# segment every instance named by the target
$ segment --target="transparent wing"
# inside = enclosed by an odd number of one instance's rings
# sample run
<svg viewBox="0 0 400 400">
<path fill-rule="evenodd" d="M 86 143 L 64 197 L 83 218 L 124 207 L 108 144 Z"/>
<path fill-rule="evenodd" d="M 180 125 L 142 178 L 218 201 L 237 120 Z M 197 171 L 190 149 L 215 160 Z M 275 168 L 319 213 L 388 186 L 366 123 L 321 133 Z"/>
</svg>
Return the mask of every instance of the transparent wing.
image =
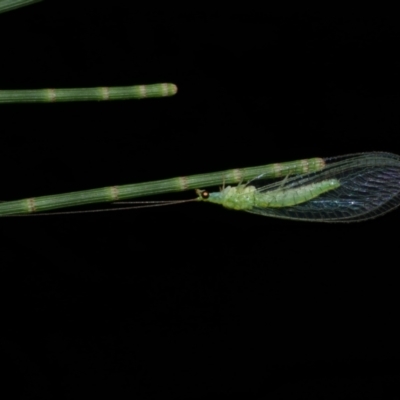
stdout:
<svg viewBox="0 0 400 400">
<path fill-rule="evenodd" d="M 266 186 L 259 186 L 263 179 L 261 175 L 249 184 L 256 186 L 261 193 L 274 190 L 285 190 L 299 188 L 315 183 L 334 178 L 339 180 L 340 186 L 313 199 L 290 207 L 266 208 L 255 207 L 248 212 L 279 218 L 325 222 L 353 222 L 373 218 L 390 211 L 400 205 L 400 157 L 394 154 L 374 152 L 376 153 L 363 153 L 325 159 L 326 167 L 321 171 L 290 177 Z"/>
</svg>

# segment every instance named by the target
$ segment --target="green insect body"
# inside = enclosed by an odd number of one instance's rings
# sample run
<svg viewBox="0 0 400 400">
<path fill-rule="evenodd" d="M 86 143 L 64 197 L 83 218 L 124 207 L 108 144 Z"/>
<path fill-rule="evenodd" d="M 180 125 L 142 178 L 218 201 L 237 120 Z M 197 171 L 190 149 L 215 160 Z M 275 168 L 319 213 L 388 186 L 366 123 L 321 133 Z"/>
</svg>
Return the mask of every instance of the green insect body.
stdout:
<svg viewBox="0 0 400 400">
<path fill-rule="evenodd" d="M 266 208 L 273 208 L 288 207 L 303 203 L 315 198 L 322 194 L 340 187 L 340 182 L 336 179 L 328 179 L 320 182 L 313 183 L 290 189 L 280 188 L 263 192 L 257 189 L 255 186 L 249 185 L 228 186 L 219 192 L 209 193 L 205 191 L 198 191 L 199 196 L 199 200 L 207 201 L 221 205 L 229 209 L 250 211 L 255 207 Z"/>
</svg>

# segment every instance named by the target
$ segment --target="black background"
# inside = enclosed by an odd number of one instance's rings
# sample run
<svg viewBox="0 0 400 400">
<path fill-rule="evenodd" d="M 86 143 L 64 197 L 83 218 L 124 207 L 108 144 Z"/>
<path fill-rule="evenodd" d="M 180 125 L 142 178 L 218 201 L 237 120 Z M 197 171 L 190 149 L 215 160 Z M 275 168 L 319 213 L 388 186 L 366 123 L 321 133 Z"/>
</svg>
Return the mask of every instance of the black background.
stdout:
<svg viewBox="0 0 400 400">
<path fill-rule="evenodd" d="M 209 204 L 188 204 L 169 207 L 95 214 L 3 218 L 0 224 L 1 360 L 8 373 L 1 378 L 16 395 L 25 398 L 67 398 L 128 395 L 132 398 L 199 398 L 237 394 L 267 398 L 398 398 L 399 351 L 398 238 L 399 210 L 362 224 L 334 225 L 277 220 L 228 210 Z M 134 2 L 49 1 L 0 15 L 1 55 L 1 88 L 87 87 L 172 82 L 180 88 L 175 98 L 105 103 L 1 105 L 1 200 L 7 200 L 292 160 L 316 156 L 327 157 L 366 151 L 399 152 L 399 24 L 392 12 L 282 9 L 237 9 L 193 11 L 140 6 Z M 192 198 L 193 192 L 161 197 L 165 199 Z"/>
</svg>

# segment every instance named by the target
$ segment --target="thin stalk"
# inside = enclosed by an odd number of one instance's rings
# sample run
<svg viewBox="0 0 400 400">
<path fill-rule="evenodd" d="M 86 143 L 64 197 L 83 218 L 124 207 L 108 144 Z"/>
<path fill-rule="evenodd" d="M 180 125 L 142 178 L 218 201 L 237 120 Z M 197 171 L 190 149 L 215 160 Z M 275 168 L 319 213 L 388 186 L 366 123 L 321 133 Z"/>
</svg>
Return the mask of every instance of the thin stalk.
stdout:
<svg viewBox="0 0 400 400">
<path fill-rule="evenodd" d="M 132 86 L 110 87 L 78 88 L 62 89 L 45 89 L 23 90 L 0 90 L 0 103 L 47 103 L 77 101 L 99 101 L 122 100 L 151 98 L 172 96 L 177 93 L 177 86 L 171 83 L 159 83 L 161 84 L 141 85 Z"/>
<path fill-rule="evenodd" d="M 37 2 L 42 1 L 43 0 L 0 0 L 0 13 L 1 13 L 13 10 L 17 8 L 23 7 Z"/>
<path fill-rule="evenodd" d="M 325 165 L 324 159 L 319 158 L 294 161 L 284 163 L 238 169 L 180 177 L 150 182 L 107 187 L 54 195 L 44 196 L 0 203 L 0 216 L 32 213 L 57 209 L 74 206 L 106 202 L 113 202 L 153 195 L 191 190 L 225 184 L 230 184 L 248 181 L 261 175 L 266 179 L 271 179 L 321 170 Z"/>
</svg>

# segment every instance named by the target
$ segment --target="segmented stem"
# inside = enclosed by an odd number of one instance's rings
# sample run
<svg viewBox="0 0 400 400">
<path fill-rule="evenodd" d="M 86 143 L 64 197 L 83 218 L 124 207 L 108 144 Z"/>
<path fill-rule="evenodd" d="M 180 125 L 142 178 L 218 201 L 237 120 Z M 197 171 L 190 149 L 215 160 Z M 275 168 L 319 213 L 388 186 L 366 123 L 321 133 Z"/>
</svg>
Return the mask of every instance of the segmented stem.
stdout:
<svg viewBox="0 0 400 400">
<path fill-rule="evenodd" d="M 0 90 L 0 103 L 46 103 L 76 101 L 98 101 L 121 100 L 140 99 L 172 96 L 177 93 L 177 86 L 171 83 L 159 83 L 161 84 L 141 85 L 132 86 L 110 87 L 78 88 L 21 90 Z"/>
<path fill-rule="evenodd" d="M 150 182 L 107 187 L 55 195 L 52 195 L 0 203 L 0 216 L 20 214 L 27 214 L 36 212 L 52 210 L 61 208 L 103 202 L 111 202 L 136 198 L 151 195 L 183 191 L 204 187 L 208 187 L 222 184 L 223 182 L 227 184 L 239 183 L 243 181 L 247 181 L 261 175 L 266 178 L 276 178 L 285 175 L 291 175 L 300 174 L 312 171 L 317 171 L 324 168 L 325 163 L 323 159 L 319 158 L 295 161 L 278 164 L 272 164 L 264 166 L 229 170 L 225 171 L 174 178 Z"/>
</svg>

